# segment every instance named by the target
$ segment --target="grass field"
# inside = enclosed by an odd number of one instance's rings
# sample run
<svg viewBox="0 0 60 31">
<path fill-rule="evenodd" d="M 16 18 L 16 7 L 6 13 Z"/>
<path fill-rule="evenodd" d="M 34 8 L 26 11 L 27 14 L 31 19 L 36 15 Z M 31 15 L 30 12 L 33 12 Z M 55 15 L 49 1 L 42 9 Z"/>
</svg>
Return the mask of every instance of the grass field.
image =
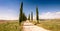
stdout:
<svg viewBox="0 0 60 31">
<path fill-rule="evenodd" d="M 19 31 L 19 25 L 18 21 L 2 21 L 4 22 L 0 22 L 0 31 Z"/>
<path fill-rule="evenodd" d="M 58 19 L 59 20 L 56 19 L 52 19 L 54 20 L 50 20 L 40 21 L 39 25 L 38 23 L 37 26 L 42 27 L 49 30 L 54 31 L 60 31 L 60 20 Z M 33 21 L 33 23 L 36 23 L 36 21 Z"/>
</svg>

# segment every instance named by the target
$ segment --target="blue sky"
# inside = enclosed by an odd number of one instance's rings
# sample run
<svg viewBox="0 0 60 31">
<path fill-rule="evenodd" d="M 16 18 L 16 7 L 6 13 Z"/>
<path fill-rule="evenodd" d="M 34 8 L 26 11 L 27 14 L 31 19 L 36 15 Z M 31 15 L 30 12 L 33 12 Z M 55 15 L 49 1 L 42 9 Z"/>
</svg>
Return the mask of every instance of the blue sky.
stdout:
<svg viewBox="0 0 60 31">
<path fill-rule="evenodd" d="M 60 10 L 59 6 L 60 8 L 60 1 L 57 0 L 20 0 L 21 3 L 23 1 L 24 5 L 24 11 L 27 11 L 25 12 L 30 11 L 28 12 L 33 11 L 35 14 L 36 6 L 37 5 L 38 5 L 39 11 L 40 13 L 44 12 L 48 12 L 59 11 Z"/>
<path fill-rule="evenodd" d="M 60 17 L 59 18 L 60 14 L 60 0 L 20 0 L 20 3 L 23 2 L 24 6 L 23 5 L 24 9 L 23 9 L 26 14 L 27 15 L 31 13 L 31 11 L 33 11 L 34 17 L 35 19 L 36 15 L 35 17 L 36 13 L 36 4 L 38 6 L 39 14 L 40 17 L 38 18 L 46 19 L 44 18 L 49 19 L 53 19 L 58 17 L 56 16 L 57 14 L 59 19 Z M 44 17 L 44 15 L 45 15 L 45 16 Z"/>
<path fill-rule="evenodd" d="M 20 5 L 20 0 L 0 0 L 0 19 L 6 19 L 10 20 L 11 19 L 17 19 L 19 13 Z"/>
<path fill-rule="evenodd" d="M 39 15 L 40 16 L 43 18 L 46 18 L 48 13 L 48 18 L 52 17 L 54 15 L 57 15 L 59 16 L 60 15 L 56 13 L 60 13 L 60 0 L 0 0 L 0 19 L 8 19 L 9 20 L 14 19 L 12 20 L 17 19 L 18 19 L 19 13 L 21 2 L 23 2 L 23 10 L 27 17 L 29 13 L 30 15 L 31 10 L 33 13 L 35 18 L 36 10 L 36 5 L 38 5 Z M 53 15 L 52 15 L 50 16 L 49 16 L 52 12 Z M 55 18 L 57 16 L 53 17 Z M 46 16 L 43 16 L 44 15 Z"/>
</svg>

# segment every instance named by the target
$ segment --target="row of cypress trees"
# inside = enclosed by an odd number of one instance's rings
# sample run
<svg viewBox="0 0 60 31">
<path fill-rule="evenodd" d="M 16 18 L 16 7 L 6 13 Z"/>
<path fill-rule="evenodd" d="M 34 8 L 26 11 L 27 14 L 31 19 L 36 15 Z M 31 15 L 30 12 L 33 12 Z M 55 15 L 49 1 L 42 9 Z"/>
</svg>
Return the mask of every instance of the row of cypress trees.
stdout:
<svg viewBox="0 0 60 31">
<path fill-rule="evenodd" d="M 39 16 L 38 7 L 36 5 L 36 18 L 38 24 L 39 22 Z M 31 19 L 33 22 L 33 12 L 31 12 Z M 30 19 L 30 13 L 28 19 L 29 21 Z"/>
<path fill-rule="evenodd" d="M 23 3 L 22 1 L 20 8 L 20 12 L 19 19 L 19 23 L 21 23 L 23 21 L 27 20 L 27 18 L 23 12 Z M 38 23 L 39 21 L 38 22 L 39 18 L 38 7 L 36 7 L 36 19 Z M 33 20 L 33 12 L 31 12 L 31 20 Z M 28 20 L 30 20 L 30 15 L 29 13 Z"/>
</svg>

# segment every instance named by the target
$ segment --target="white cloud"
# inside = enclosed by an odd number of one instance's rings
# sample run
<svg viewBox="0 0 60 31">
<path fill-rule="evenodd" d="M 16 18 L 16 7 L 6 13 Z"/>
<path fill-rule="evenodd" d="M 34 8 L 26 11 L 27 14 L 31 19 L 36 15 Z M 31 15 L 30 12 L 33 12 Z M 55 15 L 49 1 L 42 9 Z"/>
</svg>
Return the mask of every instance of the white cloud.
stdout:
<svg viewBox="0 0 60 31">
<path fill-rule="evenodd" d="M 43 13 L 40 15 L 39 16 L 40 19 L 59 19 L 60 17 L 60 12 L 45 12 L 47 13 Z M 36 16 L 34 16 L 34 19 L 36 19 Z"/>
<path fill-rule="evenodd" d="M 3 20 L 17 20 L 18 18 L 18 17 L 11 14 L 2 14 L 1 16 L 0 14 L 0 19 Z"/>
</svg>

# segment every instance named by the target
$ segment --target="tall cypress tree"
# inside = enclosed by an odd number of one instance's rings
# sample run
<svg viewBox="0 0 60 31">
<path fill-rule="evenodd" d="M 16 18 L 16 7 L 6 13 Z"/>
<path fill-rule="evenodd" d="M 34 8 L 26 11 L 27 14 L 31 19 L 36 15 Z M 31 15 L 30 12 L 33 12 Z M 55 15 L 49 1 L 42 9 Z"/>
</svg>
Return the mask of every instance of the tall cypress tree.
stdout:
<svg viewBox="0 0 60 31">
<path fill-rule="evenodd" d="M 33 20 L 33 12 L 31 12 L 31 20 Z"/>
<path fill-rule="evenodd" d="M 23 3 L 22 1 L 20 8 L 19 20 L 19 22 L 20 24 L 23 20 Z"/>
<path fill-rule="evenodd" d="M 23 12 L 23 3 L 22 1 L 20 8 L 20 12 L 19 19 L 19 23 L 21 23 L 23 21 L 27 20 L 27 18 Z"/>
<path fill-rule="evenodd" d="M 30 20 L 30 15 L 29 13 L 28 20 Z"/>
<path fill-rule="evenodd" d="M 36 19 L 38 24 L 39 22 L 38 19 L 39 21 L 39 16 L 38 7 L 36 5 Z"/>
</svg>

